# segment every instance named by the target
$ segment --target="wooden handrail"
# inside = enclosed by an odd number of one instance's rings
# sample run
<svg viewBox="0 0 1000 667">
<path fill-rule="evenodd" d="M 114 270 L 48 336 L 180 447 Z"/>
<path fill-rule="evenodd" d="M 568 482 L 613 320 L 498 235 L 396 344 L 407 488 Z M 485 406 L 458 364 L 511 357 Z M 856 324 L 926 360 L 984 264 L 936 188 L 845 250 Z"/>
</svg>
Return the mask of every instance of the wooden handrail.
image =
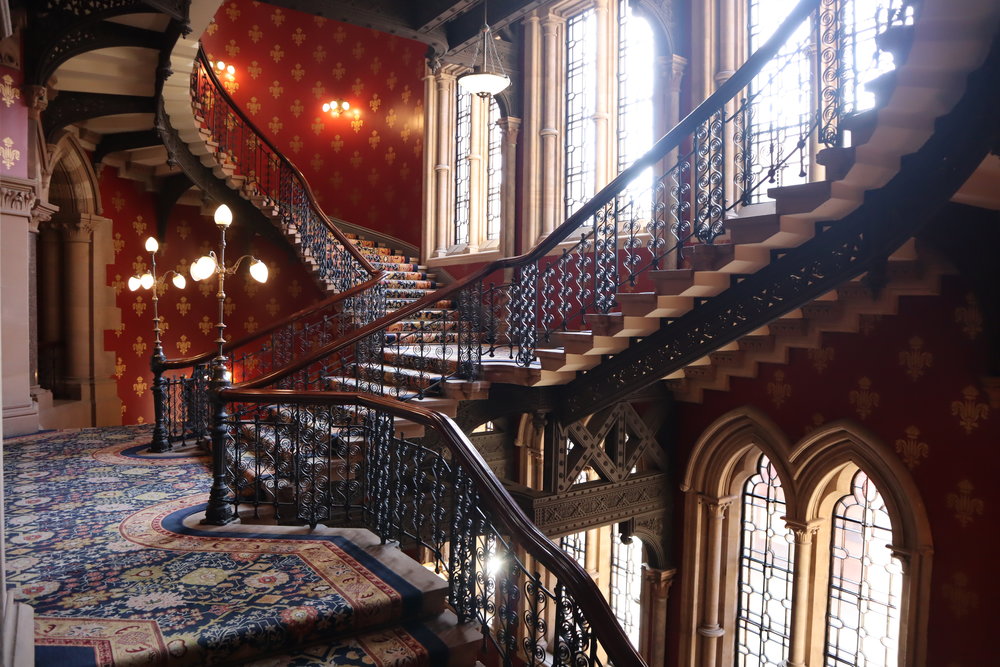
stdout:
<svg viewBox="0 0 1000 667">
<path fill-rule="evenodd" d="M 521 546 L 556 577 L 572 594 L 612 663 L 621 667 L 646 665 L 622 630 L 618 620 L 593 580 L 578 563 L 544 535 L 503 486 L 472 443 L 452 419 L 440 412 L 386 397 L 345 392 L 279 390 L 250 390 L 234 388 L 220 391 L 221 398 L 229 402 L 355 405 L 386 412 L 396 417 L 407 419 L 435 430 L 451 452 L 452 460 L 461 464 L 473 482 L 482 502 L 496 522 Z"/>
<path fill-rule="evenodd" d="M 427 295 L 317 350 L 290 365 L 237 386 L 244 388 L 260 388 L 300 370 L 397 321 L 401 320 L 433 303 L 450 297 L 466 286 L 480 281 L 491 274 L 505 269 L 521 267 L 538 261 L 563 242 L 598 211 L 624 190 L 629 183 L 669 152 L 675 149 L 703 123 L 707 121 L 745 88 L 766 64 L 773 59 L 798 27 L 819 5 L 819 0 L 801 0 L 764 45 L 750 56 L 744 64 L 723 84 L 666 134 L 646 153 L 621 173 L 544 239 L 527 252 L 518 256 L 496 260 L 462 278 Z"/>
<path fill-rule="evenodd" d="M 373 276 L 379 273 L 362 253 L 356 248 L 330 219 L 319 205 L 303 174 L 256 126 L 228 94 L 215 74 L 203 47 L 199 45 L 198 60 L 208 74 L 217 94 L 224 100 L 230 110 L 232 110 L 253 133 L 260 140 L 269 147 L 276 157 L 289 168 L 295 178 L 297 178 L 313 209 L 338 241 L 344 246 L 345 250 L 357 260 L 368 274 Z"/>
<path fill-rule="evenodd" d="M 371 288 L 384 279 L 385 273 L 379 272 L 376 276 L 345 291 L 338 293 L 310 306 L 301 309 L 253 333 L 228 342 L 223 347 L 223 351 L 228 352 L 261 338 L 282 327 L 287 326 L 298 319 L 306 317 L 313 313 Z M 215 348 L 200 354 L 182 358 L 166 360 L 159 365 L 160 370 L 168 370 L 192 367 L 209 361 L 219 353 Z"/>
</svg>

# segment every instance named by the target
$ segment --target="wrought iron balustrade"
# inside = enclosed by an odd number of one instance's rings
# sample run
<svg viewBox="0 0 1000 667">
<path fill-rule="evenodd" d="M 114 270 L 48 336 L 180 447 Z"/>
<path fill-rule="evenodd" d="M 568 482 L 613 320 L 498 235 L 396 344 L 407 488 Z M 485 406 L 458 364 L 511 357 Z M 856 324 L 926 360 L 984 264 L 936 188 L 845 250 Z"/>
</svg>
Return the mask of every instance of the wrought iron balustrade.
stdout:
<svg viewBox="0 0 1000 667">
<path fill-rule="evenodd" d="M 500 655 L 502 664 L 553 665 L 644 665 L 594 582 L 576 562 L 545 537 L 517 505 L 461 430 L 445 415 L 392 399 L 353 393 L 226 389 L 219 394 L 226 405 L 225 434 L 232 444 L 225 459 L 228 497 L 213 500 L 229 505 L 233 514 L 241 509 L 266 510 L 278 521 L 365 527 L 387 542 L 397 542 L 405 549 L 419 549 L 424 561 L 449 581 L 450 602 L 461 622 L 476 623 Z M 435 431 L 444 445 L 436 449 L 396 435 L 399 418 Z"/>
</svg>

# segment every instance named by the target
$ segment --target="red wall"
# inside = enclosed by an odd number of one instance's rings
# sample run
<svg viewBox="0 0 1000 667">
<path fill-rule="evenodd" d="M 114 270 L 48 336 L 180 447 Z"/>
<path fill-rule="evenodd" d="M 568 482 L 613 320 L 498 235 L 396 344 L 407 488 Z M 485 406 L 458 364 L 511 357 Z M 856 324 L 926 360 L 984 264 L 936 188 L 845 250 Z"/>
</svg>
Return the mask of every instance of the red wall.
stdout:
<svg viewBox="0 0 1000 667">
<path fill-rule="evenodd" d="M 8 177 L 28 178 L 28 118 L 26 102 L 20 89 L 23 78 L 22 72 L 16 69 L 0 66 L 0 175 Z"/>
<path fill-rule="evenodd" d="M 116 302 L 121 311 L 122 327 L 105 331 L 105 349 L 115 353 L 117 385 L 123 424 L 148 423 L 153 420 L 150 361 L 153 343 L 151 291 L 130 292 L 125 284 L 130 276 L 144 272 L 150 268 L 150 256 L 143 247 L 148 236 L 156 234 L 155 199 L 138 183 L 118 177 L 116 170 L 104 167 L 99 173 L 104 216 L 113 219 L 114 263 L 107 266 L 107 284 L 116 290 Z M 187 267 L 196 258 L 218 247 L 219 233 L 210 216 L 202 215 L 196 207 L 178 205 L 173 211 L 156 259 L 159 276 L 171 269 L 181 271 L 188 280 L 184 291 L 169 284 L 159 301 L 164 352 L 169 359 L 188 356 L 211 350 L 217 334 L 217 280 L 191 281 Z M 229 263 L 247 252 L 269 264 L 269 280 L 263 286 L 249 278 L 245 265 L 225 283 L 227 297 L 226 338 L 238 338 L 320 299 L 320 293 L 313 278 L 298 261 L 288 256 L 285 251 L 241 229 L 237 219 L 227 234 L 227 259 Z"/>
<path fill-rule="evenodd" d="M 957 279 L 949 278 L 940 297 L 908 297 L 901 300 L 899 315 L 865 319 L 861 334 L 824 334 L 821 351 L 792 350 L 788 365 L 762 364 L 756 379 L 734 379 L 728 392 L 707 391 L 703 405 L 679 404 L 681 471 L 695 439 L 712 421 L 731 409 L 751 404 L 767 413 L 794 443 L 818 424 L 842 418 L 857 420 L 899 453 L 910 436 L 927 445 L 927 455 L 907 461 L 922 495 L 931 525 L 934 547 L 927 666 L 970 667 L 997 663 L 995 637 L 983 632 L 981 618 L 992 617 L 1000 586 L 992 561 L 1000 543 L 996 531 L 1000 492 L 995 476 L 1000 464 L 1000 413 L 977 384 L 986 366 L 986 342 L 978 309 L 968 301 L 973 298 Z M 966 422 L 960 416 L 968 395 L 974 408 Z M 874 401 L 858 401 L 865 382 Z"/>
<path fill-rule="evenodd" d="M 415 245 L 420 246 L 422 186 L 424 44 L 387 34 L 249 0 L 236 0 L 223 4 L 202 40 L 212 61 L 219 59 L 238 68 L 229 91 L 258 127 L 303 172 L 322 207 L 330 215 L 393 235 Z M 322 112 L 322 104 L 335 96 L 348 100 L 352 109 L 349 115 L 336 118 Z"/>
</svg>

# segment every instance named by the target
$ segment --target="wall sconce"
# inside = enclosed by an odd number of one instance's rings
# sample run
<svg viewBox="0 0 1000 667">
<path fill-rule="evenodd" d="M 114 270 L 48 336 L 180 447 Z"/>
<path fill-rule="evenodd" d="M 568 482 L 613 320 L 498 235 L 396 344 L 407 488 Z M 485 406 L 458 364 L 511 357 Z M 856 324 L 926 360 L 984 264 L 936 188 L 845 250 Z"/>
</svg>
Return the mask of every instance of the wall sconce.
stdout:
<svg viewBox="0 0 1000 667">
<path fill-rule="evenodd" d="M 222 61 L 216 61 L 213 66 L 218 76 L 223 76 L 230 81 L 235 80 L 235 74 L 236 68 L 232 65 L 227 65 Z"/>
<path fill-rule="evenodd" d="M 348 101 L 340 99 L 335 99 L 323 104 L 322 110 L 329 113 L 334 117 L 338 117 L 352 109 Z M 361 113 L 356 108 L 353 112 L 354 117 L 358 117 Z"/>
</svg>

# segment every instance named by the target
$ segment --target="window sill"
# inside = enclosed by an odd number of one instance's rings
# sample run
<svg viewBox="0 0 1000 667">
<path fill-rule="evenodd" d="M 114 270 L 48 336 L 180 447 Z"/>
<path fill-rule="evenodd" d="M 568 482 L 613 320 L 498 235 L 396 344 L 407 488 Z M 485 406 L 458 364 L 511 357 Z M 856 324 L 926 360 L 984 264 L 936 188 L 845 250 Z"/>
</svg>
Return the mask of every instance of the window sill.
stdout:
<svg viewBox="0 0 1000 667">
<path fill-rule="evenodd" d="M 488 262 L 500 259 L 502 256 L 499 249 L 492 249 L 475 252 L 469 252 L 466 250 L 442 256 L 434 257 L 427 260 L 427 267 L 466 264 Z"/>
</svg>

